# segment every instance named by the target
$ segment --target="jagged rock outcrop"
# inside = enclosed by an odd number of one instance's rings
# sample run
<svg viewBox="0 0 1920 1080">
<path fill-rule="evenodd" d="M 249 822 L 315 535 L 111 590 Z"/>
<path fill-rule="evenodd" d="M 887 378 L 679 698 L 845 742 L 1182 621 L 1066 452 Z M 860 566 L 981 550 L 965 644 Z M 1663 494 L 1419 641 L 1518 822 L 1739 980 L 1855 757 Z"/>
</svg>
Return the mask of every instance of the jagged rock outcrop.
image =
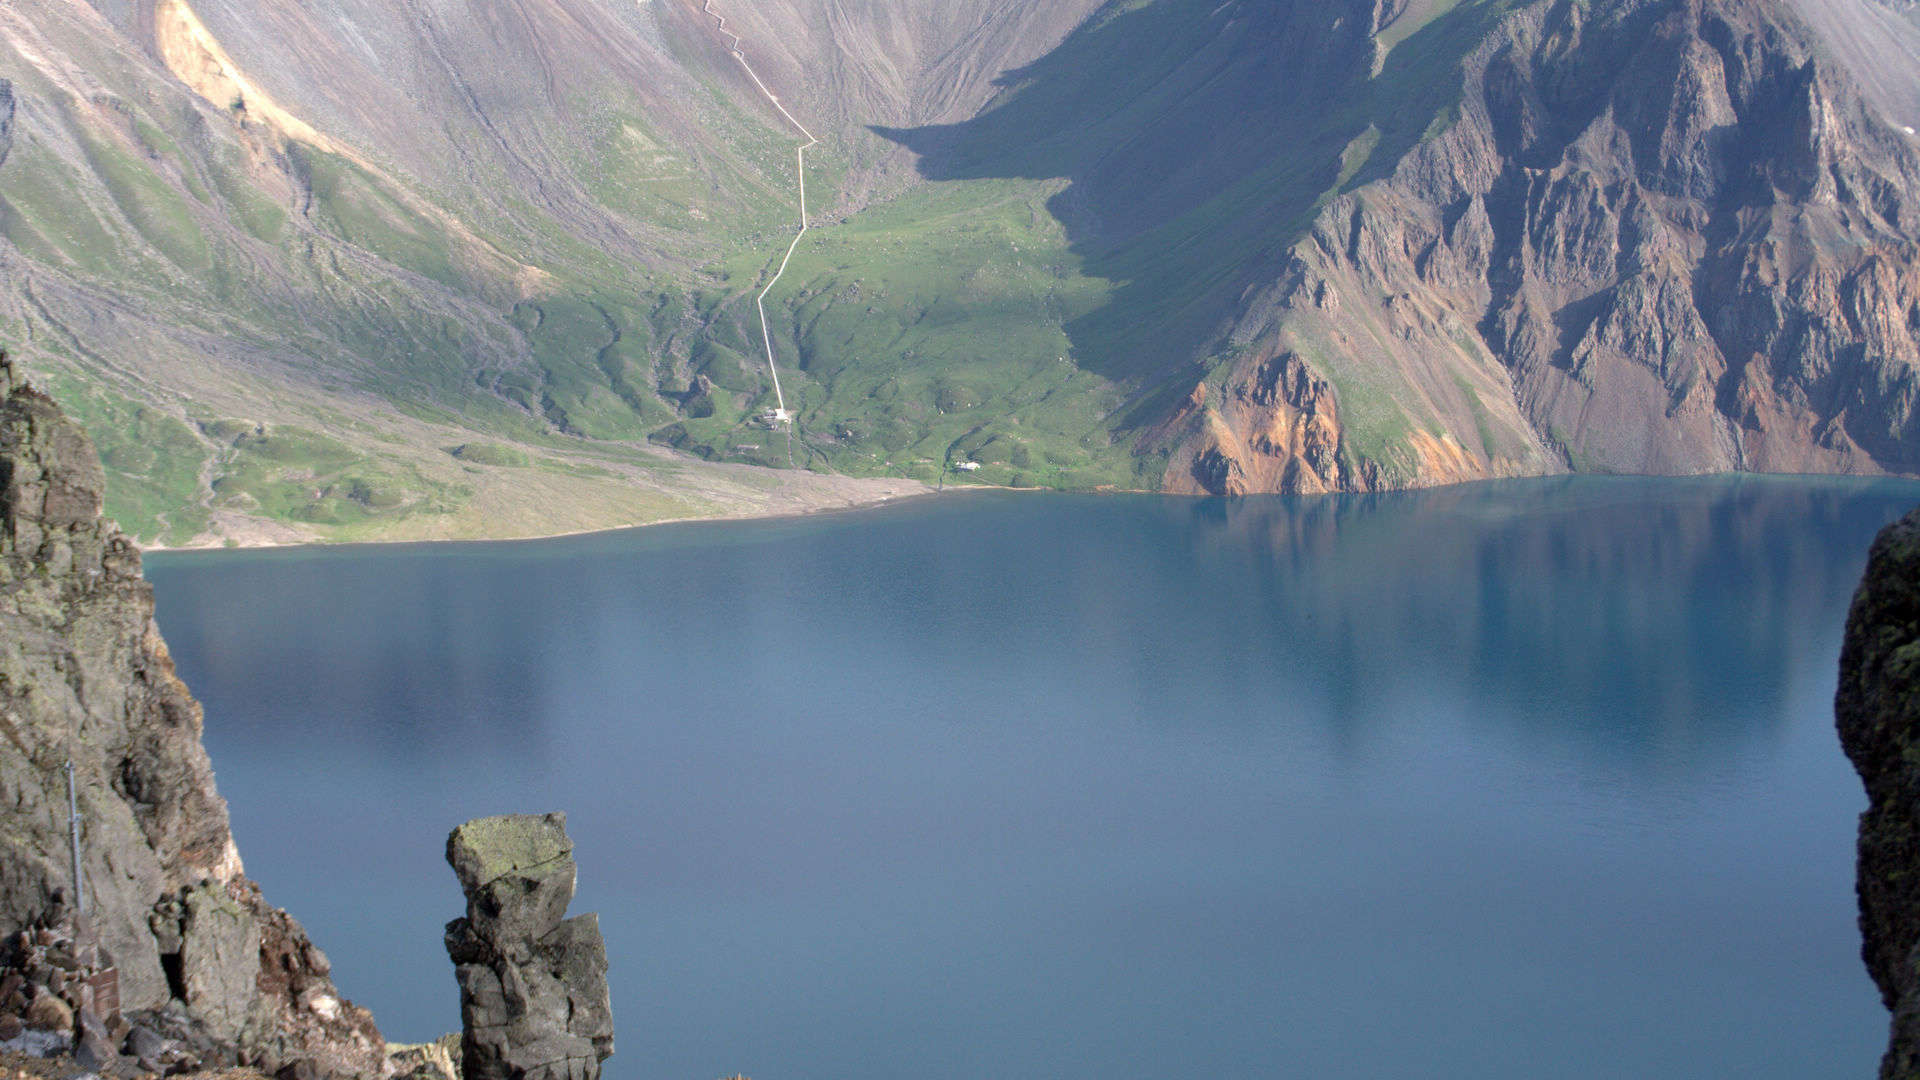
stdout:
<svg viewBox="0 0 1920 1080">
<path fill-rule="evenodd" d="M 1294 354 L 1337 389 L 1329 435 L 1350 463 L 1340 487 L 1419 486 L 1477 477 L 1560 470 L 1683 473 L 1735 470 L 1868 473 L 1920 471 L 1920 171 L 1914 140 L 1875 111 L 1787 5 L 1773 0 L 1534 0 L 1500 22 L 1464 57 L 1459 103 L 1434 119 L 1445 131 L 1419 140 L 1371 125 L 1347 147 L 1359 178 L 1322 209 L 1272 285 L 1252 293 L 1228 336 L 1233 348 L 1217 412 L 1181 427 L 1167 487 L 1224 492 L 1235 475 L 1265 478 L 1249 490 L 1314 490 L 1329 479 L 1291 439 L 1261 440 L 1266 427 L 1297 423 L 1298 404 L 1256 400 L 1273 357 Z"/>
<path fill-rule="evenodd" d="M 390 1080 L 461 1080 L 461 1068 L 463 1035 L 451 1034 L 429 1043 L 406 1045 L 389 1044 L 389 1061 L 392 1071 Z"/>
<path fill-rule="evenodd" d="M 447 856 L 467 896 L 467 915 L 448 924 L 445 944 L 456 969 L 462 999 L 464 1080 L 596 1080 L 601 1063 L 614 1052 L 605 949 L 595 914 L 563 918 L 575 891 L 576 871 L 563 813 L 542 816 L 518 815 L 479 819 L 460 826 L 448 837 Z"/>
<path fill-rule="evenodd" d="M 276 1070 L 304 1062 L 322 1077 L 373 1077 L 383 1073 L 384 1045 L 370 1015 L 340 998 L 329 978 L 328 962 L 293 919 L 266 903 L 243 869 L 200 737 L 204 717 L 179 678 L 153 620 L 153 597 L 135 544 L 101 519 L 104 473 L 87 436 L 0 354 L 0 807 L 0 938 L 61 923 L 71 884 L 65 763 L 72 762 L 82 823 L 82 864 L 89 940 L 96 940 L 117 972 L 118 1007 L 128 1016 L 142 1015 L 235 1059 Z"/>
<path fill-rule="evenodd" d="M 1886 1080 L 1920 1078 L 1920 510 L 1885 530 L 1877 540 L 1848 621 L 1836 697 L 1836 718 L 1842 744 L 1865 784 L 1870 804 L 1860 821 L 1858 879 L 1863 958 L 1892 1015 L 1891 1044 L 1880 1074 Z"/>
</svg>

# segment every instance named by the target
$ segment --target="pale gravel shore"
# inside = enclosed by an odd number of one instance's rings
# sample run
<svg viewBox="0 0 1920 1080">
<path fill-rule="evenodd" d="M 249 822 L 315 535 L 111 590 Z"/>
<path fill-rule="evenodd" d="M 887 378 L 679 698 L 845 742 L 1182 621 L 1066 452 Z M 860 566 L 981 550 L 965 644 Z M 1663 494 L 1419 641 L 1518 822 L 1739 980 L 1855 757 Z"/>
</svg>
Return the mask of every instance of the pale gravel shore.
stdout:
<svg viewBox="0 0 1920 1080">
<path fill-rule="evenodd" d="M 808 483 L 804 492 L 778 492 L 761 506 L 575 528 L 515 530 L 496 535 L 422 535 L 344 540 L 328 538 L 287 523 L 238 515 L 219 517 L 222 535 L 205 543 L 175 546 L 142 543 L 142 551 L 148 554 L 230 550 L 255 550 L 312 546 L 330 547 L 444 543 L 499 543 L 544 540 L 627 531 L 664 525 L 704 522 L 778 520 L 867 510 L 915 499 L 969 491 L 1023 490 L 979 485 L 951 485 L 942 490 L 918 481 L 900 478 L 859 478 L 834 476 L 813 478 L 824 483 Z"/>
</svg>

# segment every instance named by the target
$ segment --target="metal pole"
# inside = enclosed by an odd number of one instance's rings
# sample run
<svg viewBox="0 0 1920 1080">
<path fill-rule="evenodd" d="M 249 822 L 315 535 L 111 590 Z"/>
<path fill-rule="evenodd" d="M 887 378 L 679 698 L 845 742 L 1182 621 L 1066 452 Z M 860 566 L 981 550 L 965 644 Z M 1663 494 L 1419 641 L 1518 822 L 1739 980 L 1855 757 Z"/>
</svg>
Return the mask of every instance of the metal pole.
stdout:
<svg viewBox="0 0 1920 1080">
<path fill-rule="evenodd" d="M 75 909 L 77 914 L 84 915 L 86 911 L 86 901 L 82 868 L 80 831 L 82 818 L 78 811 L 73 762 L 69 759 L 65 765 L 70 807 L 69 819 L 72 867 L 75 890 Z"/>
</svg>

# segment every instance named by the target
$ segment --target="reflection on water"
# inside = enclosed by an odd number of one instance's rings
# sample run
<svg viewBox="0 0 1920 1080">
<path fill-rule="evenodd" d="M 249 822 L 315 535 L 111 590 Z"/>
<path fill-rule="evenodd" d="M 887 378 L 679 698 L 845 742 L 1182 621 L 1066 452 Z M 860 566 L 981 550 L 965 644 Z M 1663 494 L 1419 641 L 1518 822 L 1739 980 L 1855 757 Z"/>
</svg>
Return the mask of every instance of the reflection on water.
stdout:
<svg viewBox="0 0 1920 1080">
<path fill-rule="evenodd" d="M 1464 697 L 1488 722 L 1522 719 L 1548 735 L 1665 768 L 1714 759 L 1723 742 L 1783 722 L 1778 706 L 1795 658 L 1830 640 L 1865 560 L 1859 543 L 1915 495 L 1909 487 L 1835 486 L 1765 477 L 1686 482 L 1588 478 L 1460 487 L 1419 495 L 1194 503 L 1188 546 L 1220 597 L 1257 589 L 1254 617 L 1302 618 L 1314 627 L 1300 666 L 1326 674 L 1342 722 L 1364 725 L 1386 684 L 1410 678 Z"/>
<path fill-rule="evenodd" d="M 163 630 L 209 714 L 207 736 L 251 871 L 309 922 L 347 988 L 396 1036 L 427 1038 L 458 1022 L 437 928 L 460 904 L 437 850 L 450 825 L 482 813 L 567 807 L 582 854 L 582 903 L 604 913 L 623 1039 L 612 1077 L 815 1077 L 1278 1074 L 1656 1077 L 1866 1075 L 1885 1021 L 1854 955 L 1849 844 L 1859 799 L 1825 714 L 1843 613 L 1873 532 L 1920 498 L 1917 485 L 1769 479 L 1678 481 L 1587 478 L 1480 485 L 1413 495 L 1224 501 L 982 495 L 802 521 L 673 527 L 544 543 L 168 556 L 151 559 Z"/>
</svg>

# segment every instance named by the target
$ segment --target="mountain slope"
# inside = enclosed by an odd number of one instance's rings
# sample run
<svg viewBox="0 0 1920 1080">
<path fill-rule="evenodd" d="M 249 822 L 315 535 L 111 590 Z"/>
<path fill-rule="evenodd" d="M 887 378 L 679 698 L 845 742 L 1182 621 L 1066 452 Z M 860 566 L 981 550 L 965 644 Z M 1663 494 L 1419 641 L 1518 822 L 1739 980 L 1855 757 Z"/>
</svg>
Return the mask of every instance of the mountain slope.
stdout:
<svg viewBox="0 0 1920 1080">
<path fill-rule="evenodd" d="M 1264 47 L 1169 92 L 1163 141 L 1152 125 L 1130 124 L 1110 148 L 1077 137 L 1073 207 L 1087 214 L 1084 245 L 1127 274 L 1157 315 L 1136 339 L 1155 347 L 1145 364 L 1197 357 L 1169 415 L 1146 410 L 1140 446 L 1170 451 L 1167 488 L 1226 493 L 1395 487 L 1565 468 L 1608 471 L 1911 471 L 1920 466 L 1913 426 L 1913 143 L 1868 106 L 1848 75 L 1815 51 L 1815 35 L 1782 5 L 1753 2 L 1629 2 L 1597 7 L 1554 0 L 1530 4 L 1463 3 L 1390 36 L 1387 5 L 1356 4 L 1326 25 L 1324 5 L 1214 5 L 1208 15 L 1224 33 L 1268 34 L 1319 61 L 1318 67 Z M 1018 100 L 923 145 L 1000 145 Z M 1152 172 L 1153 162 L 1198 162 L 1200 177 L 1266 177 L 1242 198 Z M 1088 62 L 1033 90 L 1036 116 L 1075 100 Z M 1027 162 L 971 161 L 962 153 L 934 159 L 933 173 L 1021 173 Z M 1184 120 L 1237 106 L 1249 129 L 1221 133 Z M 1093 108 L 1116 99 L 1108 87 L 1083 95 Z M 1061 130 L 1087 131 L 1090 117 L 1066 116 Z M 1153 207 L 1140 223 L 1116 203 Z M 1148 19 L 1172 3 L 1119 17 Z M 1200 52 L 1178 42 L 1181 63 Z"/>
<path fill-rule="evenodd" d="M 814 228 L 769 304 L 782 381 L 801 418 L 791 440 L 753 422 L 771 398 L 752 301 L 796 225 L 791 130 L 728 54 L 699 0 L 522 0 L 489 6 L 357 0 L 317 8 L 287 0 L 23 0 L 0 10 L 0 44 L 17 117 L 0 176 L 0 333 L 91 425 L 110 468 L 112 510 L 147 539 L 476 535 L 549 531 L 765 507 L 769 485 L 802 505 L 904 490 L 967 458 L 986 482 L 1224 492 L 1384 488 L 1569 469 L 1914 471 L 1912 264 L 1915 145 L 1895 120 L 1920 91 L 1907 55 L 1920 33 L 1906 0 L 1224 0 L 783 0 L 718 4 L 771 89 L 825 139 L 808 160 Z M 824 473 L 901 478 L 865 488 Z"/>
<path fill-rule="evenodd" d="M 643 436 L 674 416 L 690 337 L 709 319 L 695 310 L 702 261 L 754 246 L 778 219 L 786 181 L 761 163 L 785 160 L 777 135 L 711 80 L 736 77 L 691 11 L 676 24 L 701 63 L 682 63 L 607 16 L 582 25 L 566 9 L 535 12 L 570 35 L 461 24 L 398 4 L 357 26 L 297 24 L 301 6 L 252 5 L 242 23 L 301 45 L 241 67 L 246 35 L 224 39 L 182 0 L 116 6 L 33 0 L 0 11 L 0 43 L 18 106 L 12 150 L 0 172 L 0 331 L 96 432 L 113 481 L 111 510 L 144 538 L 183 542 L 198 535 L 275 536 L 414 536 L 536 532 L 870 497 L 880 490 L 699 467 L 648 450 Z M 416 58 L 465 56 L 434 97 L 380 73 L 416 65 L 356 63 L 345 43 L 405 37 L 412 27 Z M 563 70 L 566 51 L 606 34 L 602 65 L 577 65 L 572 79 L 529 85 L 527 70 Z M 478 33 L 508 44 L 542 43 L 545 52 L 465 49 Z M 332 96 L 290 79 L 299 70 L 331 71 Z M 693 103 L 679 110 L 650 109 L 654 97 L 678 95 Z M 645 170 L 646 183 L 606 183 Z M 476 70 L 507 81 L 488 89 Z"/>
<path fill-rule="evenodd" d="M 1920 4 L 1910 0 L 1791 0 L 1792 8 L 1816 35 L 1817 42 L 1865 91 L 1890 122 L 1901 127 L 1920 125 Z"/>
</svg>

